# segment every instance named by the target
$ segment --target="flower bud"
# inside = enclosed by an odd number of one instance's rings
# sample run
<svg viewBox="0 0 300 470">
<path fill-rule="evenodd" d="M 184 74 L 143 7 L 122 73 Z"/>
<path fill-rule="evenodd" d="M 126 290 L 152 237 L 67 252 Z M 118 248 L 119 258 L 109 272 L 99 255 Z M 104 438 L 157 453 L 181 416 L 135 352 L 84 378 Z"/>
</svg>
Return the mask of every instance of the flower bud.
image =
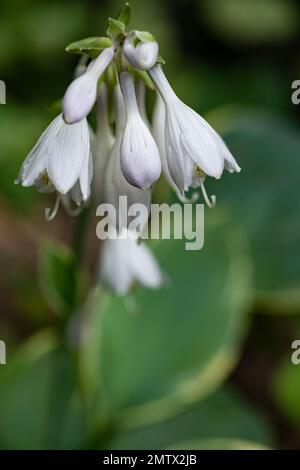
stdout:
<svg viewBox="0 0 300 470">
<path fill-rule="evenodd" d="M 125 119 L 125 111 L 124 102 L 120 87 L 121 86 L 117 85 L 114 93 L 116 113 L 116 128 L 115 141 L 105 169 L 104 188 L 104 192 L 103 199 L 105 203 L 109 203 L 115 208 L 117 219 L 116 227 L 119 231 L 123 228 L 127 228 L 129 220 L 128 216 L 127 207 L 124 213 L 124 208 L 119 203 L 121 196 L 126 196 L 128 207 L 138 204 L 145 206 L 145 218 L 142 222 L 143 228 L 147 223 L 149 214 L 151 199 L 150 191 L 143 191 L 140 189 L 129 184 L 122 173 L 120 163 L 120 147 L 126 120 Z"/>
<path fill-rule="evenodd" d="M 123 46 L 123 51 L 126 58 L 132 67 L 141 70 L 147 70 L 151 68 L 155 65 L 157 61 L 159 48 L 157 42 L 153 41 L 140 42 L 135 46 L 132 41 L 133 37 L 129 35 L 126 39 Z"/>
<path fill-rule="evenodd" d="M 103 191 L 105 176 L 106 165 L 115 140 L 109 121 L 108 110 L 108 104 L 107 87 L 105 83 L 104 83 L 101 88 L 98 95 L 96 107 L 97 113 L 96 112 L 97 120 L 97 129 L 95 138 L 94 153 L 94 164 L 95 168 L 93 181 L 94 197 L 98 204 L 103 200 Z"/>
<path fill-rule="evenodd" d="M 211 126 L 199 115 L 180 100 L 173 91 L 160 66 L 157 65 L 148 72 L 156 86 L 164 102 L 165 108 L 165 123 L 164 132 L 166 159 L 169 175 L 182 194 L 192 187 L 200 186 L 204 193 L 203 183 L 205 175 L 220 179 L 224 168 L 232 172 L 239 172 L 240 168 L 221 138 Z"/>
</svg>

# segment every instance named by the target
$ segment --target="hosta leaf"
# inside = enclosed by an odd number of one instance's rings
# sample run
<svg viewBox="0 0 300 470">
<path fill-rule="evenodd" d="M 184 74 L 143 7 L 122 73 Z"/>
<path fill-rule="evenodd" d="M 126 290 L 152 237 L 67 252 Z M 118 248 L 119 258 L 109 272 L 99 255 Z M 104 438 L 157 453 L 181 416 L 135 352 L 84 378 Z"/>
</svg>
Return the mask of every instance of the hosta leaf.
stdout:
<svg viewBox="0 0 300 470">
<path fill-rule="evenodd" d="M 170 449 L 174 450 L 178 449 L 189 450 L 267 450 L 267 447 L 255 442 L 246 441 L 242 440 L 234 439 L 204 439 L 197 441 L 187 441 L 180 443 L 176 446 L 172 446 Z"/>
<path fill-rule="evenodd" d="M 112 40 L 116 39 L 120 36 L 122 36 L 125 32 L 125 24 L 121 21 L 111 18 L 109 18 L 108 21 L 107 34 Z"/>
<path fill-rule="evenodd" d="M 238 176 L 226 174 L 222 179 L 222 184 L 216 184 L 211 179 L 208 183 L 219 199 L 225 202 L 233 212 L 236 219 L 242 223 L 249 236 L 255 271 L 255 284 L 257 300 L 263 307 L 271 312 L 285 312 L 289 310 L 298 310 L 300 303 L 300 261 L 298 256 L 300 243 L 300 198 L 295 196 L 299 193 L 300 151 L 300 132 L 292 122 L 284 119 L 277 119 L 272 116 L 256 112 L 244 112 L 238 108 L 234 114 L 234 109 L 223 110 L 211 116 L 220 130 L 225 129 L 224 136 L 226 142 L 242 168 L 242 172 Z"/>
<path fill-rule="evenodd" d="M 221 448 L 227 443 L 233 443 L 244 442 L 259 443 L 264 446 L 270 446 L 272 442 L 272 435 L 269 428 L 262 415 L 244 401 L 236 391 L 229 387 L 224 387 L 205 399 L 192 405 L 185 411 L 177 416 L 172 417 L 162 422 L 132 430 L 119 430 L 112 442 L 112 449 L 162 449 L 166 448 L 175 449 L 185 449 L 210 448 L 214 446 Z"/>
<path fill-rule="evenodd" d="M 82 297 L 86 283 L 86 279 L 84 273 L 76 268 L 75 259 L 74 255 L 69 247 L 58 241 L 45 241 L 42 246 L 40 251 L 39 276 L 41 288 L 45 298 L 50 306 L 56 313 L 65 315 L 72 311 Z"/>
<path fill-rule="evenodd" d="M 65 350 L 59 347 L 57 340 L 51 331 L 43 331 L 22 346 L 15 357 L 10 359 L 6 366 L 1 367 L 0 374 L 0 449 L 27 450 L 77 448 L 84 448 L 86 438 L 83 415 L 79 401 L 74 390 L 75 377 L 72 362 Z"/>
<path fill-rule="evenodd" d="M 169 240 L 158 243 L 154 250 L 162 267 L 170 277 L 171 284 L 158 291 L 140 288 L 124 299 L 108 295 L 100 295 L 89 316 L 88 335 L 83 354 L 82 382 L 100 393 L 101 408 L 106 407 L 109 413 L 128 423 L 128 426 L 159 420 L 178 412 L 186 405 L 211 392 L 228 374 L 236 360 L 239 345 L 245 325 L 245 315 L 248 305 L 251 280 L 247 246 L 241 232 L 224 218 L 222 213 L 215 211 L 206 215 L 206 242 L 203 251 L 185 251 L 183 240 Z M 136 315 L 127 309 L 131 304 Z"/>
</svg>

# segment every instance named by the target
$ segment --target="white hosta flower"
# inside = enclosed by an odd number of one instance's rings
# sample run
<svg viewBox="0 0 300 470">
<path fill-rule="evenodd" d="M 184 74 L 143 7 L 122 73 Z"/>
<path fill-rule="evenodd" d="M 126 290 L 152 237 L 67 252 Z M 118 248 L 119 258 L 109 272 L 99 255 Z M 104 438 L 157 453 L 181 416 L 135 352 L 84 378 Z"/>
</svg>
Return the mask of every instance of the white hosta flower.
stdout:
<svg viewBox="0 0 300 470">
<path fill-rule="evenodd" d="M 156 63 L 158 58 L 158 54 L 159 50 L 157 42 L 148 40 L 138 42 L 137 44 L 133 44 L 136 38 L 135 32 L 131 32 L 127 37 L 124 42 L 123 47 L 123 52 L 126 58 L 132 67 L 141 70 L 147 70 L 153 67 Z"/>
<path fill-rule="evenodd" d="M 156 260 L 148 247 L 144 244 L 140 244 L 133 236 L 122 233 L 122 239 L 106 239 L 103 243 L 100 255 L 100 261 L 99 280 L 118 294 L 123 295 L 129 291 L 134 282 L 138 282 L 146 287 L 153 288 L 159 288 L 164 282 L 164 277 Z"/>
<path fill-rule="evenodd" d="M 47 187 L 56 189 L 59 193 L 64 194 L 68 193 L 78 180 L 83 201 L 88 199 L 90 192 L 91 167 L 90 166 L 90 141 L 88 125 L 85 119 L 75 124 L 69 125 L 65 123 L 61 113 L 51 123 L 43 133 L 30 153 L 22 165 L 18 178 L 16 182 L 21 184 L 26 187 L 34 185 L 37 185 L 38 190 L 45 192 Z"/>
<path fill-rule="evenodd" d="M 96 203 L 100 203 L 103 198 L 103 192 L 105 177 L 106 165 L 114 143 L 115 139 L 109 122 L 108 113 L 107 92 L 107 88 L 105 84 L 103 84 L 99 93 L 97 100 L 97 127 L 94 146 L 94 176 L 93 185 Z"/>
<path fill-rule="evenodd" d="M 153 112 L 152 131 L 154 137 L 157 143 L 161 157 L 163 174 L 166 180 L 176 193 L 179 200 L 183 203 L 191 203 L 195 202 L 198 198 L 198 193 L 193 193 L 191 198 L 184 197 L 174 182 L 170 174 L 166 152 L 165 139 L 165 126 L 166 112 L 164 103 L 159 93 L 157 93 L 156 101 Z M 205 199 L 208 205 L 211 206 L 211 204 L 206 195 L 205 189 L 203 185 L 205 177 L 202 178 L 202 180 L 197 180 L 197 184 L 195 185 L 196 173 L 193 182 L 192 187 L 197 187 L 200 185 L 202 188 L 203 194 L 205 194 Z"/>
<path fill-rule="evenodd" d="M 121 221 L 116 228 L 120 229 L 127 227 L 129 221 L 126 213 L 122 213 L 122 208 L 119 207 L 119 196 L 127 196 L 127 203 L 128 207 L 136 203 L 142 204 L 146 207 L 148 215 L 151 199 L 150 191 L 144 191 L 129 184 L 123 175 L 120 164 L 120 148 L 125 122 L 125 113 L 123 97 L 119 86 L 117 86 L 115 90 L 116 118 L 116 131 L 115 142 L 106 165 L 104 185 L 104 202 L 112 204 L 116 211 L 117 215 L 117 221 Z M 146 225 L 148 218 L 143 223 Z"/>
<path fill-rule="evenodd" d="M 155 66 L 148 72 L 154 82 L 163 99 L 165 106 L 165 135 L 164 133 L 167 165 L 170 176 L 182 194 L 191 187 L 201 186 L 206 198 L 206 195 L 203 184 L 204 179 L 206 175 L 219 179 L 221 176 L 224 168 L 231 172 L 239 172 L 240 168 L 221 138 L 205 120 L 194 111 L 182 102 L 176 95 L 169 84 L 160 66 Z"/>
<path fill-rule="evenodd" d="M 97 97 L 97 87 L 99 78 L 104 72 L 112 60 L 114 55 L 114 47 L 110 47 L 105 49 L 100 55 L 89 64 L 85 72 L 73 81 L 66 90 L 63 100 L 63 117 L 67 123 L 74 123 L 79 121 L 86 117 L 90 112 L 94 105 Z"/>
<path fill-rule="evenodd" d="M 123 174 L 128 182 L 134 186 L 144 189 L 149 189 L 159 177 L 161 172 L 161 163 L 158 149 L 154 139 L 142 118 L 139 111 L 136 99 L 133 81 L 131 75 L 127 72 L 122 72 L 120 76 L 120 81 L 126 109 L 127 119 L 121 145 L 121 166 Z"/>
</svg>

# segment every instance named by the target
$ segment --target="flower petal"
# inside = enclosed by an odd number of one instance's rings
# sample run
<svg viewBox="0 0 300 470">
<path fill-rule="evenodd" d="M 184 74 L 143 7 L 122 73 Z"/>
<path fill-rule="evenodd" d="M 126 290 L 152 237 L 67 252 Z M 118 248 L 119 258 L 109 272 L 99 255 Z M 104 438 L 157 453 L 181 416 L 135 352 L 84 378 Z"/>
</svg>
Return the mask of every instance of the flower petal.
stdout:
<svg viewBox="0 0 300 470">
<path fill-rule="evenodd" d="M 88 125 L 86 119 L 71 125 L 65 124 L 51 140 L 47 148 L 47 171 L 50 179 L 58 191 L 65 195 L 74 185 L 80 176 L 84 162 L 88 160 L 90 151 L 90 146 Z"/>
<path fill-rule="evenodd" d="M 81 171 L 79 181 L 80 181 L 80 185 L 83 201 L 85 201 L 89 198 L 90 194 L 91 180 L 92 180 L 93 172 L 93 159 L 91 151 L 87 160 L 85 160 Z"/>
<path fill-rule="evenodd" d="M 161 162 L 158 149 L 154 139 L 140 114 L 137 103 L 133 81 L 131 75 L 127 72 L 122 72 L 120 76 L 120 81 L 127 113 L 127 120 L 120 148 L 121 168 L 124 176 L 128 182 L 132 185 L 142 189 L 149 189 L 155 181 L 159 178 L 161 171 Z"/>
<path fill-rule="evenodd" d="M 94 60 L 89 64 L 85 73 L 71 82 L 65 93 L 63 100 L 63 112 L 64 118 L 67 123 L 74 123 L 78 122 L 87 116 L 90 112 L 96 100 L 97 94 L 97 86 L 99 78 L 104 72 L 113 58 L 114 54 L 114 48 L 112 47 L 106 49 Z"/>
<path fill-rule="evenodd" d="M 164 281 L 164 276 L 154 256 L 148 247 L 144 243 L 139 244 L 135 239 L 129 241 L 132 242 L 128 248 L 130 248 L 130 255 L 129 257 L 130 269 L 135 279 L 143 285 L 150 288 L 157 288 L 163 285 Z"/>
<path fill-rule="evenodd" d="M 118 239 L 108 239 L 103 241 L 100 257 L 99 279 L 108 287 L 119 294 L 123 295 L 127 293 L 130 288 L 133 281 L 133 277 L 132 273 L 128 267 L 127 259 L 128 249 L 127 250 L 129 240 L 125 239 L 124 240 Z"/>
<path fill-rule="evenodd" d="M 33 148 L 23 163 L 18 177 L 17 182 L 19 182 L 24 186 L 30 186 L 36 183 L 41 174 L 46 170 L 47 164 L 47 149 L 51 142 L 54 135 L 64 126 L 64 122 L 61 114 L 54 119 L 42 134 Z"/>
</svg>

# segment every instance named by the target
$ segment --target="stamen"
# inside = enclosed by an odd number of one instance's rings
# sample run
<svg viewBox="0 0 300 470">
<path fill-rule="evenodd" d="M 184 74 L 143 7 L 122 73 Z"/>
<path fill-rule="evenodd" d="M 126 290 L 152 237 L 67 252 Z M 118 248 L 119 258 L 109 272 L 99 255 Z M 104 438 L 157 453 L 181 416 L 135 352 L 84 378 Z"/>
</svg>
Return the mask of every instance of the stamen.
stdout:
<svg viewBox="0 0 300 470">
<path fill-rule="evenodd" d="M 48 175 L 46 171 L 45 174 L 44 172 L 42 176 L 43 182 L 47 187 L 50 183 L 50 180 Z"/>
<path fill-rule="evenodd" d="M 50 221 L 54 219 L 57 214 L 60 204 L 60 199 L 58 194 L 56 197 L 56 199 L 55 204 L 52 210 L 52 212 L 50 208 L 46 208 L 45 211 L 45 217 L 47 221 Z"/>
<path fill-rule="evenodd" d="M 81 205 L 81 206 L 73 208 L 71 208 L 70 200 L 68 196 L 61 196 L 61 201 L 65 210 L 67 214 L 68 215 L 72 217 L 77 217 L 82 211 L 84 207 L 84 204 Z"/>
<path fill-rule="evenodd" d="M 216 196 L 214 195 L 211 196 L 211 200 L 207 194 L 203 181 L 202 182 L 201 180 L 200 185 L 204 199 L 206 203 L 209 208 L 214 208 L 216 205 Z"/>
<path fill-rule="evenodd" d="M 195 171 L 197 177 L 201 178 L 205 178 L 206 176 L 206 175 L 201 169 L 199 166 L 196 166 Z"/>
</svg>

